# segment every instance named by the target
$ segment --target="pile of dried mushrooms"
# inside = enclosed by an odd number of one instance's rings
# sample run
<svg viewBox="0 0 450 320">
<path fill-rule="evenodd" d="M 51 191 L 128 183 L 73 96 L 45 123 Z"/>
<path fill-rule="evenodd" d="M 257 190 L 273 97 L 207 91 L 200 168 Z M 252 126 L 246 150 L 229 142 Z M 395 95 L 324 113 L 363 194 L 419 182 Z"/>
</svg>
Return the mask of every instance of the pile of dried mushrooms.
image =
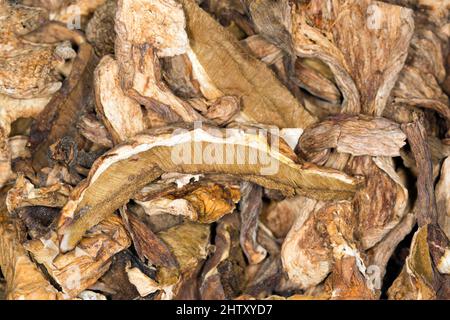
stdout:
<svg viewBox="0 0 450 320">
<path fill-rule="evenodd" d="M 109 299 L 450 299 L 450 3 L 446 0 L 196 0 L 0 0 L 0 299 L 104 300 Z"/>
</svg>

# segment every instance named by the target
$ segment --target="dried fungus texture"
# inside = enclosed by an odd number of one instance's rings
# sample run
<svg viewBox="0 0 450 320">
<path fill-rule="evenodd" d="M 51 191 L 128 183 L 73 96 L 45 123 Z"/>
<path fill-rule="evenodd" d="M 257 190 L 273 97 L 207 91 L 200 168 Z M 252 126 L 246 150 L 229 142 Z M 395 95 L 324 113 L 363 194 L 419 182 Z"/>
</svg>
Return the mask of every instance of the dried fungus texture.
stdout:
<svg viewBox="0 0 450 320">
<path fill-rule="evenodd" d="M 397 300 L 450 299 L 450 6 L 447 1 L 415 0 L 94 0 L 0 0 L 0 241 L 0 299 L 91 300 Z"/>
</svg>

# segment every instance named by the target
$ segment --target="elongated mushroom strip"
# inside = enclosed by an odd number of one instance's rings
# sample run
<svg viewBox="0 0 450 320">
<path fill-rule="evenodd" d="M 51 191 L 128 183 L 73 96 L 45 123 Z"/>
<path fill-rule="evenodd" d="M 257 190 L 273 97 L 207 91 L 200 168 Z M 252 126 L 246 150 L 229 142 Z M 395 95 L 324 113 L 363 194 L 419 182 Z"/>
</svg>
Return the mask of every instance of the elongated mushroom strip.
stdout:
<svg viewBox="0 0 450 320">
<path fill-rule="evenodd" d="M 426 131 L 421 120 L 416 120 L 415 122 L 402 125 L 402 128 L 406 134 L 410 145 L 413 152 L 417 167 L 421 169 L 418 173 L 417 188 L 418 196 L 416 208 L 416 212 L 418 224 L 422 227 L 429 223 L 437 224 L 438 220 L 438 217 L 436 201 L 434 190 L 434 186 L 431 156 L 426 137 Z"/>
<path fill-rule="evenodd" d="M 239 219 L 237 214 L 235 213 L 226 217 L 218 223 L 216 230 L 215 245 L 215 251 L 205 263 L 200 282 L 201 281 L 199 289 L 201 297 L 206 300 L 217 299 L 228 299 L 235 296 L 240 293 L 244 287 L 245 282 L 244 265 L 244 257 L 239 245 Z"/>
<path fill-rule="evenodd" d="M 173 268 L 177 267 L 177 262 L 172 254 L 164 243 L 153 233 L 151 229 L 132 212 L 125 209 L 121 209 L 121 214 L 123 219 L 132 239 L 138 255 L 143 261 L 146 257 L 152 265 L 161 266 L 169 268 Z"/>
<path fill-rule="evenodd" d="M 316 153 L 325 149 L 336 148 L 338 152 L 345 153 L 349 153 L 353 155 L 390 156 L 400 156 L 400 150 L 406 143 L 406 136 L 402 131 L 397 123 L 391 121 L 384 118 L 374 118 L 361 115 L 359 116 L 350 116 L 342 115 L 328 119 L 305 130 L 299 141 L 299 146 L 303 153 L 307 154 Z"/>
<path fill-rule="evenodd" d="M 234 37 L 234 36 L 222 27 L 192 0 L 181 0 L 186 15 L 187 29 L 193 53 L 188 52 L 194 67 L 199 64 L 217 88 L 225 94 L 241 97 L 242 105 L 242 112 L 244 116 L 260 123 L 276 125 L 281 128 L 287 127 L 304 128 L 315 122 L 315 118 L 307 112 L 304 108 L 280 82 L 271 71 L 261 62 L 250 56 Z M 193 56 L 197 57 L 197 61 L 192 61 Z M 212 32 L 215 37 L 210 37 Z"/>
<path fill-rule="evenodd" d="M 267 187 L 275 188 L 291 194 L 298 193 L 326 199 L 351 197 L 362 181 L 358 178 L 353 178 L 335 170 L 320 168 L 310 164 L 298 165 L 274 148 L 269 146 L 263 137 L 236 130 L 224 138 L 223 131 L 215 130 L 210 133 L 200 128 L 192 130 L 175 130 L 172 134 L 168 133 L 154 136 L 148 135 L 137 136 L 127 144 L 118 147 L 105 154 L 96 161 L 87 179 L 74 190 L 69 201 L 63 209 L 58 232 L 61 237 L 61 250 L 66 251 L 72 249 L 81 238 L 85 231 L 95 225 L 124 204 L 139 190 L 165 172 L 200 173 L 225 173 L 237 175 Z"/>
<path fill-rule="evenodd" d="M 47 280 L 42 273 L 32 261 L 21 243 L 25 238 L 24 230 L 20 226 L 19 221 L 7 218 L 5 211 L 0 214 L 0 265 L 2 273 L 7 281 L 6 292 L 6 298 L 12 300 L 55 300 L 62 297 L 58 292 Z"/>
<path fill-rule="evenodd" d="M 105 56 L 100 62 L 96 69 L 94 77 L 95 85 L 96 107 L 97 111 L 114 140 L 117 143 L 123 142 L 139 133 L 145 129 L 145 125 L 140 104 L 134 100 L 126 96 L 123 92 L 119 82 L 119 68 L 117 63 L 111 56 Z"/>
<path fill-rule="evenodd" d="M 48 272 L 61 287 L 64 293 L 71 297 L 75 297 L 80 293 L 96 282 L 108 269 L 111 263 L 111 257 L 115 254 L 127 248 L 131 242 L 125 229 L 119 217 L 112 215 L 90 230 L 75 249 L 64 254 L 59 252 L 57 236 L 52 232 L 49 238 L 44 238 L 28 241 L 25 245 L 26 249 L 30 251 L 36 261 L 44 265 Z"/>
<path fill-rule="evenodd" d="M 47 151 L 48 147 L 55 142 L 65 136 L 76 136 L 77 132 L 75 125 L 86 109 L 93 105 L 92 74 L 96 64 L 97 60 L 92 48 L 86 41 L 84 37 L 81 33 L 68 29 L 64 26 L 54 22 L 51 22 L 25 36 L 28 41 L 39 39 L 48 43 L 53 43 L 61 41 L 69 41 L 78 47 L 75 58 L 73 58 L 71 71 L 63 83 L 62 87 L 52 98 L 46 106 L 44 110 L 40 113 L 32 127 L 31 137 L 30 141 L 32 145 L 33 155 L 33 165 L 36 169 L 40 169 L 48 164 Z"/>
<path fill-rule="evenodd" d="M 405 62 L 414 28 L 414 23 L 411 10 L 402 7 L 371 0 L 355 0 L 347 1 L 339 0 L 330 4 L 326 1 L 315 1 L 314 6 L 303 5 L 298 8 L 294 15 L 293 26 L 293 35 L 295 52 L 298 56 L 320 59 L 329 66 L 344 97 L 342 108 L 344 113 L 357 113 L 361 111 L 370 115 L 381 115 L 391 91 Z"/>
<path fill-rule="evenodd" d="M 240 237 L 240 242 L 250 264 L 257 264 L 264 260 L 267 254 L 267 250 L 257 243 L 257 234 L 259 218 L 262 208 L 262 187 L 253 184 L 248 182 L 242 182 L 241 189 L 243 194 L 240 204 L 241 230 Z"/>
</svg>

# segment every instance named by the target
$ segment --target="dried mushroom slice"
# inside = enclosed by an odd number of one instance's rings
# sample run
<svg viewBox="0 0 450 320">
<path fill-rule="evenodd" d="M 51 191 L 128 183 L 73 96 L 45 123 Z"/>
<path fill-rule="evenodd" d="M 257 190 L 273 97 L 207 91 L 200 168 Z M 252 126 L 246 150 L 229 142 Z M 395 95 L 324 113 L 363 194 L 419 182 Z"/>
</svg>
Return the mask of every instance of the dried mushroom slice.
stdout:
<svg viewBox="0 0 450 320">
<path fill-rule="evenodd" d="M 205 263 L 201 276 L 199 288 L 201 298 L 204 300 L 221 300 L 233 298 L 242 292 L 245 286 L 245 272 L 244 268 L 245 264 L 244 257 L 239 245 L 239 218 L 235 212 L 221 220 L 216 227 L 215 248 L 214 254 L 211 255 Z"/>
<path fill-rule="evenodd" d="M 190 186 L 185 193 L 178 189 L 172 193 L 167 193 L 149 201 L 143 201 L 135 200 L 138 204 L 142 206 L 147 215 L 151 216 L 155 215 L 168 214 L 176 216 L 181 216 L 190 220 L 202 223 L 211 223 L 234 211 L 235 205 L 240 199 L 240 192 L 238 187 L 231 185 L 222 185 L 210 182 L 208 183 L 203 183 L 198 186 Z"/>
<path fill-rule="evenodd" d="M 310 164 L 299 165 L 267 144 L 263 137 L 233 129 L 231 136 L 225 137 L 220 131 L 213 131 L 217 135 L 199 128 L 192 130 L 176 130 L 171 133 L 156 135 L 138 135 L 127 144 L 119 146 L 105 154 L 96 161 L 87 179 L 75 188 L 69 201 L 63 209 L 58 232 L 61 238 L 61 250 L 66 251 L 72 249 L 81 238 L 85 231 L 98 223 L 129 200 L 135 193 L 160 176 L 164 172 L 201 173 L 221 173 L 236 175 L 267 187 L 278 189 L 291 194 L 297 193 L 326 199 L 350 197 L 358 188 L 362 181 L 358 178 L 353 178 L 335 170 L 320 168 Z M 256 153 L 263 162 L 253 161 Z"/>
<path fill-rule="evenodd" d="M 51 233 L 49 238 L 42 238 L 29 241 L 25 244 L 25 248 L 31 253 L 36 261 L 44 265 L 48 272 L 52 277 L 60 286 L 65 294 L 72 298 L 76 296 L 93 284 L 107 271 L 111 263 L 111 257 L 128 247 L 131 241 L 119 217 L 112 215 L 90 230 L 74 250 L 63 254 L 59 252 L 57 237 L 55 233 Z"/>
<path fill-rule="evenodd" d="M 241 183 L 242 197 L 240 204 L 239 203 L 241 221 L 240 242 L 244 252 L 250 264 L 257 264 L 266 258 L 267 253 L 266 249 L 257 242 L 257 231 L 259 218 L 262 208 L 262 187 L 248 182 Z"/>
<path fill-rule="evenodd" d="M 52 43 L 62 41 L 69 41 L 77 47 L 77 55 L 73 60 L 71 72 L 64 81 L 61 89 L 52 98 L 39 115 L 32 127 L 30 138 L 33 152 L 33 167 L 38 170 L 46 166 L 48 163 L 47 151 L 49 146 L 65 136 L 69 136 L 73 138 L 77 136 L 77 131 L 76 124 L 89 107 L 93 106 L 93 96 L 92 81 L 93 71 L 97 63 L 97 59 L 90 44 L 87 43 L 83 35 L 76 31 L 68 29 L 64 26 L 55 22 L 50 22 L 41 28 L 27 35 L 27 39 L 35 39 L 44 38 L 47 42 Z"/>
<path fill-rule="evenodd" d="M 157 234 L 168 246 L 176 258 L 179 268 L 171 268 L 161 267 L 157 271 L 156 281 L 162 289 L 159 299 L 169 299 L 176 298 L 182 288 L 185 281 L 189 279 L 191 275 L 197 273 L 199 264 L 203 262 L 206 258 L 208 253 L 208 248 L 210 240 L 210 233 L 209 226 L 190 222 L 187 222 L 164 231 Z"/>
<path fill-rule="evenodd" d="M 348 162 L 346 171 L 352 174 L 358 174 L 363 175 L 367 178 L 366 186 L 357 191 L 354 199 L 354 203 L 359 220 L 357 227 L 362 247 L 367 250 L 372 247 L 381 240 L 390 230 L 396 226 L 399 222 L 407 213 L 409 209 L 409 194 L 404 182 L 395 170 L 394 164 L 392 158 L 380 157 L 372 158 L 365 156 L 363 157 L 354 157 Z"/>
<path fill-rule="evenodd" d="M 2 45 L 0 49 L 0 154 L 0 165 L 1 169 L 0 180 L 0 186 L 7 182 L 12 176 L 10 165 L 11 159 L 10 149 L 7 143 L 7 138 L 10 134 L 12 122 L 20 118 L 35 118 L 45 107 L 50 100 L 53 94 L 61 88 L 63 78 L 61 69 L 65 65 L 66 59 L 70 59 L 74 52 L 66 43 L 44 44 L 41 38 L 27 41 L 21 37 L 36 29 L 47 20 L 45 10 L 10 4 L 4 1 L 0 5 L 0 27 L 2 31 L 0 41 Z"/>
<path fill-rule="evenodd" d="M 62 298 L 61 294 L 54 288 L 39 269 L 30 258 L 22 243 L 26 238 L 26 233 L 18 220 L 9 218 L 2 204 L 2 212 L 0 215 L 0 263 L 1 271 L 6 280 L 6 299 L 15 300 L 56 300 Z"/>
<path fill-rule="evenodd" d="M 389 289 L 388 294 L 389 299 L 398 300 L 427 300 L 436 298 L 436 293 L 433 288 L 434 277 L 432 263 L 428 245 L 428 227 L 426 226 L 421 228 L 415 233 L 412 241 L 410 253 L 400 274 Z"/>
<path fill-rule="evenodd" d="M 162 116 L 170 122 L 181 120 L 189 122 L 203 119 L 189 104 L 172 93 L 161 78 L 158 57 L 168 57 L 185 53 L 188 45 L 187 35 L 184 30 L 185 22 L 184 15 L 179 4 L 173 0 L 167 1 L 156 1 L 142 0 L 136 1 L 125 0 L 119 1 L 115 27 L 117 35 L 116 40 L 116 50 L 115 54 L 119 64 L 122 87 L 127 95 L 135 99 L 140 103 L 154 109 Z"/>
<path fill-rule="evenodd" d="M 330 118 L 305 130 L 300 139 L 298 147 L 305 156 L 318 153 L 326 149 L 336 149 L 337 152 L 344 153 L 348 153 L 357 156 L 365 155 L 378 156 L 400 156 L 400 150 L 406 143 L 406 136 L 402 131 L 397 123 L 391 121 L 384 118 L 375 117 L 342 115 Z"/>
<path fill-rule="evenodd" d="M 145 222 L 140 220 L 138 216 L 125 207 L 121 209 L 121 213 L 124 223 L 128 230 L 133 241 L 133 244 L 140 259 L 143 261 L 147 259 L 152 265 L 170 268 L 175 268 L 178 266 L 175 258 L 164 242 L 155 235 L 149 226 Z"/>
<path fill-rule="evenodd" d="M 95 11 L 92 17 L 86 27 L 86 39 L 93 45 L 98 56 L 102 57 L 108 54 L 114 54 L 115 33 L 114 28 L 115 21 L 114 21 L 117 8 L 117 0 L 106 0 L 104 4 L 99 6 Z"/>
<path fill-rule="evenodd" d="M 414 28 L 414 22 L 411 9 L 370 0 L 356 1 L 338 1 L 334 2 L 330 5 L 325 1 L 318 1 L 310 6 L 306 5 L 299 6 L 294 13 L 293 22 L 293 37 L 295 53 L 300 57 L 313 58 L 319 59 L 328 65 L 333 73 L 337 84 L 344 98 L 342 112 L 356 114 L 361 111 L 366 114 L 380 116 L 384 110 L 387 100 L 407 57 L 408 49 Z"/>
<path fill-rule="evenodd" d="M 186 17 L 186 27 L 189 37 L 192 53 L 188 52 L 193 66 L 200 65 L 210 80 L 223 94 L 241 97 L 242 105 L 242 113 L 244 117 L 265 124 L 271 124 L 283 128 L 287 127 L 304 128 L 315 122 L 315 118 L 310 114 L 303 107 L 263 63 L 250 56 L 234 37 L 234 36 L 222 27 L 192 0 L 181 0 Z M 197 59 L 193 62 L 193 55 Z"/>
<path fill-rule="evenodd" d="M 23 175 L 19 175 L 16 180 L 14 187 L 9 190 L 7 195 L 6 204 L 9 212 L 11 213 L 15 210 L 23 207 L 42 206 L 49 207 L 62 208 L 68 200 L 71 189 L 69 186 L 62 184 L 57 184 L 47 187 L 37 188 L 28 180 Z"/>
<path fill-rule="evenodd" d="M 128 140 L 145 129 L 144 116 L 139 103 L 125 95 L 120 85 L 119 72 L 119 67 L 117 62 L 111 56 L 105 56 L 100 62 L 95 71 L 94 80 L 95 85 L 96 107 L 97 113 L 100 117 L 116 143 L 119 143 Z"/>
</svg>

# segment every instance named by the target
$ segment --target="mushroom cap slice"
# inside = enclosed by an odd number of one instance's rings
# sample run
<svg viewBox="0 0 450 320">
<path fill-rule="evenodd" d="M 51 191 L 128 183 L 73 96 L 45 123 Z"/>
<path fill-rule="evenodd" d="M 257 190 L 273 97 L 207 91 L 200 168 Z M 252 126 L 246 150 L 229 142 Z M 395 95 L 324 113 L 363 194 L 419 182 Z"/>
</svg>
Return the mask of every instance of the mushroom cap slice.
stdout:
<svg viewBox="0 0 450 320">
<path fill-rule="evenodd" d="M 173 131 L 151 135 L 138 135 L 127 143 L 119 146 L 106 153 L 95 162 L 86 180 L 79 184 L 72 193 L 70 199 L 62 211 L 58 232 L 61 238 L 61 251 L 68 251 L 74 247 L 86 231 L 126 203 L 137 192 L 145 186 L 160 177 L 163 172 L 232 174 L 266 187 L 280 190 L 288 195 L 301 194 L 322 199 L 345 199 L 351 197 L 363 181 L 358 177 L 352 177 L 336 170 L 321 168 L 311 164 L 297 164 L 274 147 L 276 138 L 271 137 L 271 147 L 265 138 L 259 135 L 246 133 L 241 130 L 234 130 L 224 139 L 224 131 L 198 128 L 188 130 L 179 128 L 168 128 Z"/>
</svg>

